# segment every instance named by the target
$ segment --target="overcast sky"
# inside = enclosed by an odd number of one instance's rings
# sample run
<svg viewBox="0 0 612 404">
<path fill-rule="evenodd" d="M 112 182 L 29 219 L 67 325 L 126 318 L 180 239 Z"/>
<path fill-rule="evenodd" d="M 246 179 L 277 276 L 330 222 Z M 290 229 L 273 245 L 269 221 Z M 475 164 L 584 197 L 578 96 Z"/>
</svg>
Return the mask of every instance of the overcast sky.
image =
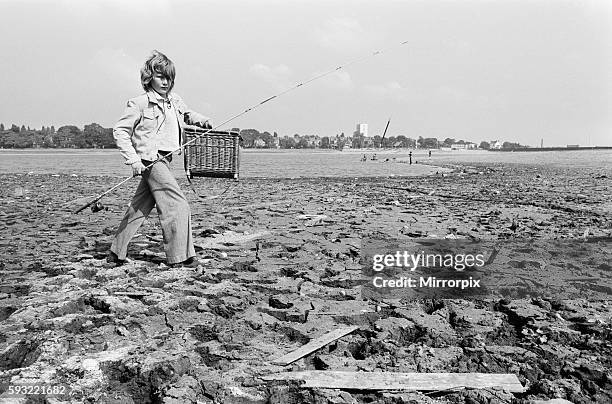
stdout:
<svg viewBox="0 0 612 404">
<path fill-rule="evenodd" d="M 128 1 L 66 0 L 30 1 L 0 0 L 0 77 L 3 93 L 0 99 L 0 122 L 9 127 L 12 123 L 34 127 L 97 123 L 111 128 L 123 110 L 126 100 L 141 93 L 139 69 L 152 50 L 158 49 L 174 61 L 178 69 L 175 90 L 194 109 L 220 122 L 268 97 L 320 73 L 379 50 L 385 51 L 280 97 L 230 123 L 227 127 L 254 128 L 284 135 L 353 133 L 358 122 L 369 124 L 370 135 L 381 133 L 390 115 L 389 135 L 460 138 L 477 142 L 496 139 L 539 145 L 542 137 L 545 145 L 612 145 L 612 2 L 605 0 L 555 1 L 542 0 L 454 1 L 321 1 L 274 0 L 248 1 Z"/>
</svg>

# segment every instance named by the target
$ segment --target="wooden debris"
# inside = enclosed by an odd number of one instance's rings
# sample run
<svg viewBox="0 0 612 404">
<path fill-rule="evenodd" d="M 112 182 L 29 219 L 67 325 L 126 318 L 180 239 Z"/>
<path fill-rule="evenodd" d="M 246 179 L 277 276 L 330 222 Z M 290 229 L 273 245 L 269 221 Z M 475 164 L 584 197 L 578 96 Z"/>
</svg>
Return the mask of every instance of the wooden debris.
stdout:
<svg viewBox="0 0 612 404">
<path fill-rule="evenodd" d="M 525 390 L 515 374 L 460 373 L 408 373 L 374 372 L 324 371 L 299 371 L 273 374 L 263 377 L 264 381 L 283 380 L 304 380 L 302 387 L 313 388 L 347 389 L 364 390 L 390 390 L 413 391 L 436 391 L 466 388 L 487 388 L 498 387 L 511 392 L 521 392 Z"/>
<path fill-rule="evenodd" d="M 263 238 L 269 237 L 272 234 L 268 231 L 264 230 L 250 234 L 239 233 L 228 231 L 222 234 L 216 234 L 211 237 L 207 237 L 200 242 L 194 243 L 194 247 L 201 249 L 231 250 L 233 250 L 232 246 L 240 245 Z"/>
<path fill-rule="evenodd" d="M 272 361 L 273 364 L 285 366 L 292 363 L 297 360 L 344 336 L 360 328 L 356 326 L 351 326 L 349 327 L 342 327 L 321 336 L 310 341 L 298 349 Z"/>
<path fill-rule="evenodd" d="M 111 294 L 119 296 L 138 297 L 142 297 L 151 295 L 153 293 L 142 291 L 116 291 Z"/>
</svg>

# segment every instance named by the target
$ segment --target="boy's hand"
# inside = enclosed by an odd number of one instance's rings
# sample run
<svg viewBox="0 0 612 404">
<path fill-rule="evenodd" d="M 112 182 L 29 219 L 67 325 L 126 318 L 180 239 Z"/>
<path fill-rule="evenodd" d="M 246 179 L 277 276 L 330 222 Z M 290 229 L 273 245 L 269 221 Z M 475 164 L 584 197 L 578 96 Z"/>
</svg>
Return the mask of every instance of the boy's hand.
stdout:
<svg viewBox="0 0 612 404">
<path fill-rule="evenodd" d="M 131 165 L 133 173 L 133 176 L 140 176 L 145 169 L 145 167 L 143 163 L 139 161 L 137 162 L 136 162 Z"/>
<path fill-rule="evenodd" d="M 214 125 L 213 124 L 212 120 L 198 113 L 192 111 L 185 113 L 184 122 L 189 125 L 194 125 L 200 127 L 204 129 L 212 129 Z"/>
</svg>

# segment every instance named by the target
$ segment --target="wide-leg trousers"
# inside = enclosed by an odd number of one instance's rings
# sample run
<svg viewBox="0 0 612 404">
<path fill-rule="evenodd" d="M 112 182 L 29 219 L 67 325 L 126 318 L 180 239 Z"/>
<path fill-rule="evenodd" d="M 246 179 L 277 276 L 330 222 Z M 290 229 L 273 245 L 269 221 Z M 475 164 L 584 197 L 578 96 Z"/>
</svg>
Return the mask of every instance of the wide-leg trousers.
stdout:
<svg viewBox="0 0 612 404">
<path fill-rule="evenodd" d="M 143 172 L 141 180 L 125 215 L 120 224 L 110 249 L 122 260 L 126 258 L 128 246 L 131 239 L 156 205 L 163 233 L 163 241 L 167 262 L 171 264 L 182 262 L 196 255 L 193 245 L 190 208 L 186 199 L 170 169 L 168 161 L 162 160 Z M 143 160 L 145 167 L 152 162 Z M 172 155 L 166 158 L 171 160 Z"/>
</svg>

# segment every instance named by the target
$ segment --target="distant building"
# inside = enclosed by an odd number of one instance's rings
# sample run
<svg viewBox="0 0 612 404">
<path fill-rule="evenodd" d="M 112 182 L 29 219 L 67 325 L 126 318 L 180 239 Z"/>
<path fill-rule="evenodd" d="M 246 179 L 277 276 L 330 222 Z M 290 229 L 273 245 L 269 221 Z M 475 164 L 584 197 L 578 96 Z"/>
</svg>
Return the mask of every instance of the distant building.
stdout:
<svg viewBox="0 0 612 404">
<path fill-rule="evenodd" d="M 490 149 L 502 149 L 503 144 L 501 141 L 497 140 L 494 140 L 490 142 Z"/>
<path fill-rule="evenodd" d="M 266 142 L 262 139 L 260 138 L 256 138 L 254 142 L 254 147 L 259 148 L 264 148 L 266 146 Z"/>
<path fill-rule="evenodd" d="M 478 148 L 476 147 L 478 146 L 474 143 L 470 142 L 466 142 L 462 143 L 453 143 L 451 146 L 451 150 L 470 150 Z"/>
<path fill-rule="evenodd" d="M 353 133 L 353 138 L 347 138 L 347 144 L 349 141 L 352 148 L 359 148 L 368 147 L 367 144 L 370 143 L 368 140 L 368 125 L 364 123 L 357 123 L 356 129 Z"/>
<path fill-rule="evenodd" d="M 353 133 L 356 135 L 360 135 L 366 137 L 368 136 L 368 124 L 364 123 L 358 123 L 356 129 L 357 130 Z"/>
<path fill-rule="evenodd" d="M 319 136 L 317 135 L 306 135 L 308 136 L 304 136 L 304 138 L 306 141 L 309 147 L 317 148 L 321 146 L 321 140 Z"/>
</svg>

